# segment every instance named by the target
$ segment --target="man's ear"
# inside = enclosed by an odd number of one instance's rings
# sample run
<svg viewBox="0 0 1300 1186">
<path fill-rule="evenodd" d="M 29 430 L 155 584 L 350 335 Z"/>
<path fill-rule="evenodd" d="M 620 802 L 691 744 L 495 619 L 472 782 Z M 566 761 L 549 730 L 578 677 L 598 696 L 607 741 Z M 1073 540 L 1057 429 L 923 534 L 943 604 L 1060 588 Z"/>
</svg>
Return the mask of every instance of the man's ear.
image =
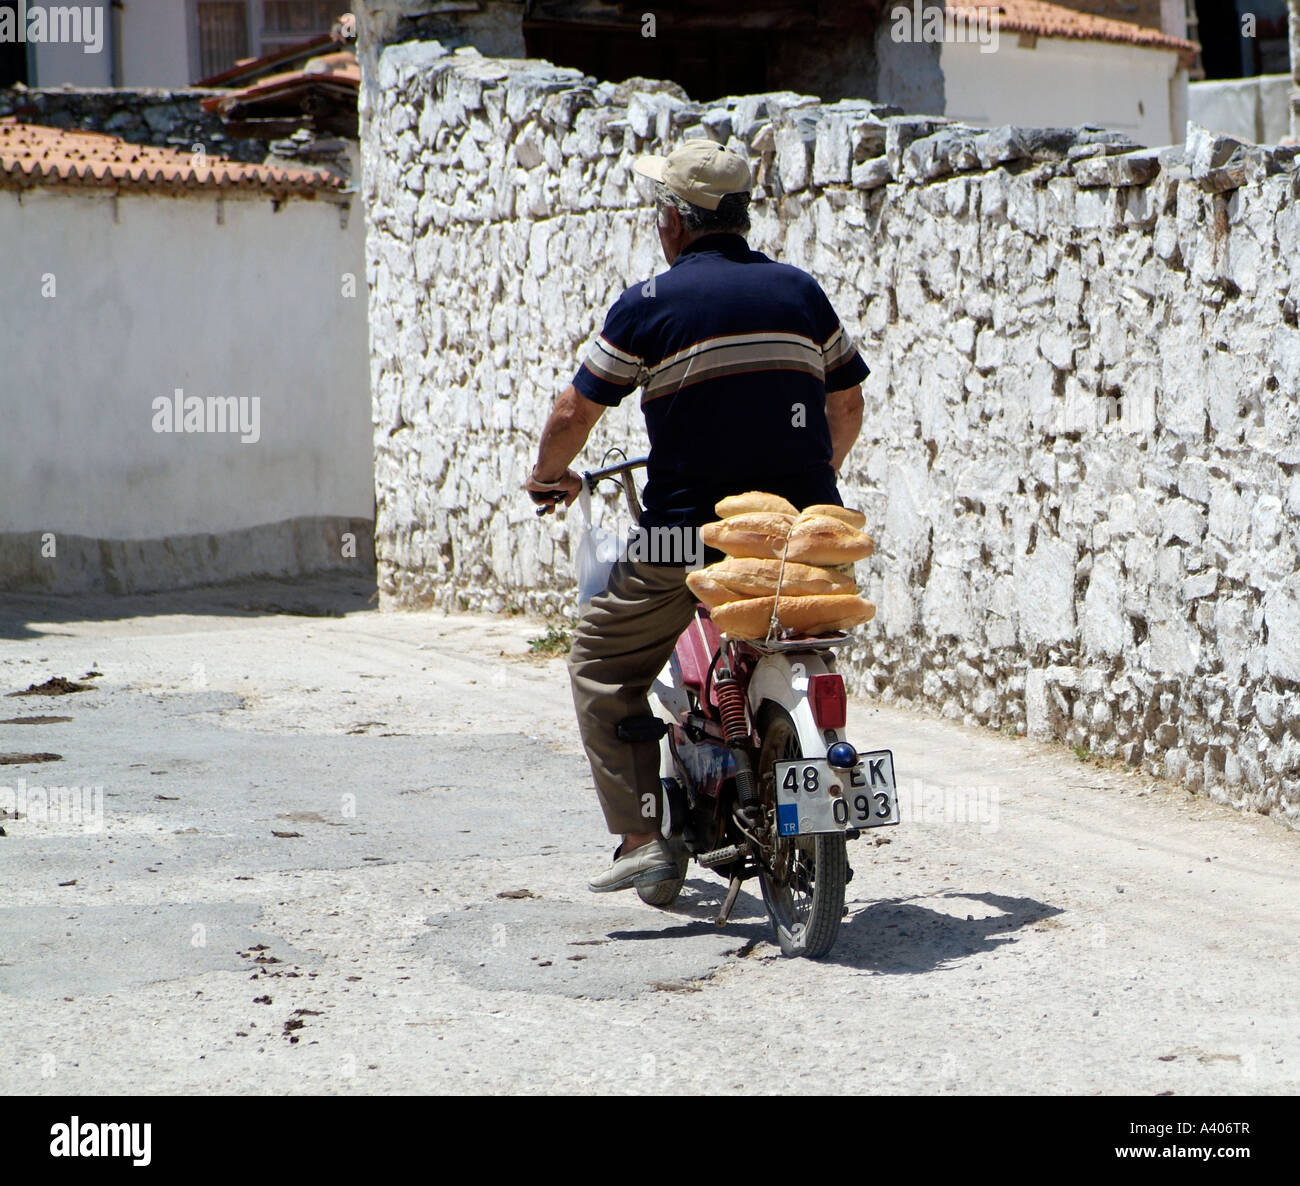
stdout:
<svg viewBox="0 0 1300 1186">
<path fill-rule="evenodd" d="M 679 253 L 686 237 L 685 225 L 679 211 L 669 206 L 661 207 L 662 212 L 658 217 L 663 220 L 658 222 L 657 230 L 665 260 L 671 266 Z"/>
</svg>

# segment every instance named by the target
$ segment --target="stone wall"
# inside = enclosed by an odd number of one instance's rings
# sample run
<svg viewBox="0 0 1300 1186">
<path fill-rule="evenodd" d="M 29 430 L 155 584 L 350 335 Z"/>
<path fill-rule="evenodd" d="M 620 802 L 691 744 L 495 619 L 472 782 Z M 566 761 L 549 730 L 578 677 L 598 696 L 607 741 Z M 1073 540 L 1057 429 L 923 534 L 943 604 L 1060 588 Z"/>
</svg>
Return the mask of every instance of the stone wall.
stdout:
<svg viewBox="0 0 1300 1186">
<path fill-rule="evenodd" d="M 1143 765 L 1222 799 L 1300 823 L 1300 593 L 1295 530 L 1299 518 L 1300 218 L 1293 150 L 1248 148 L 1192 128 L 1184 148 L 1143 150 L 1091 129 L 972 129 L 850 101 L 829 105 L 793 94 L 746 96 L 704 110 L 665 94 L 616 95 L 571 71 L 411 42 L 383 50 L 362 102 L 377 490 L 376 552 L 385 604 L 573 610 L 566 521 L 537 520 L 520 490 L 546 414 L 619 291 L 662 268 L 650 212 L 629 168 L 631 157 L 704 133 L 747 153 L 757 166 L 754 245 L 817 276 L 870 364 L 864 431 L 845 468 L 844 500 L 864 509 L 879 546 L 858 577 L 879 611 L 847 656 L 858 689 L 973 723 L 1021 729 Z M 644 449 L 639 411 L 633 399 L 603 418 L 580 463 L 591 468 L 609 445 Z"/>
<path fill-rule="evenodd" d="M 225 133 L 220 115 L 202 110 L 201 103 L 204 98 L 229 94 L 228 90 L 189 88 L 184 90 L 103 88 L 0 88 L 0 118 L 11 116 L 39 125 L 109 133 L 133 143 L 187 150 L 200 143 L 209 155 L 217 155 L 249 163 L 261 163 L 268 155 L 267 141 L 231 138 Z"/>
</svg>

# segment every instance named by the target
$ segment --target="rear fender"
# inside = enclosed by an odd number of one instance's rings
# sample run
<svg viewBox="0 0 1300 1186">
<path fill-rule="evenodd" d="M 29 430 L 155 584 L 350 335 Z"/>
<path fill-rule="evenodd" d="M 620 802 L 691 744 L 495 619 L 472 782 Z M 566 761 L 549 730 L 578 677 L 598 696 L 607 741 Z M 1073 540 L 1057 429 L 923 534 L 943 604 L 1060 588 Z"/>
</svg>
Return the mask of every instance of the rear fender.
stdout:
<svg viewBox="0 0 1300 1186">
<path fill-rule="evenodd" d="M 757 723 L 764 700 L 776 703 L 787 711 L 794 722 L 801 743 L 801 757 L 823 758 L 831 744 L 845 739 L 843 729 L 818 729 L 813 716 L 808 693 L 810 676 L 831 673 L 834 669 L 816 651 L 808 652 L 787 652 L 764 655 L 755 668 L 749 681 L 748 696 L 752 717 Z"/>
</svg>

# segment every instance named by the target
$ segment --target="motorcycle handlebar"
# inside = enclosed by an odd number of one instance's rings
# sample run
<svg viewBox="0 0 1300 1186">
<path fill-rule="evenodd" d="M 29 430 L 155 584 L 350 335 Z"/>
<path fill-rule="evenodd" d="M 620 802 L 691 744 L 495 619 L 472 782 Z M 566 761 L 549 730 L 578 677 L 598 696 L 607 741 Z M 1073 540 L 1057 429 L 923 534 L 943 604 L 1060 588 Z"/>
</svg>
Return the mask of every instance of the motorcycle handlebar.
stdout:
<svg viewBox="0 0 1300 1186">
<path fill-rule="evenodd" d="M 603 478 L 619 476 L 636 468 L 645 466 L 648 462 L 648 455 L 623 461 L 617 464 L 593 471 L 584 471 L 583 476 L 590 489 L 594 490 L 595 483 Z"/>
<path fill-rule="evenodd" d="M 622 486 L 627 504 L 634 522 L 640 523 L 641 510 L 634 482 L 631 475 L 633 470 L 645 466 L 648 462 L 648 455 L 626 460 L 617 464 L 592 471 L 585 471 L 582 476 L 584 483 L 589 491 L 594 492 L 599 481 L 606 478 L 617 479 Z"/>
</svg>

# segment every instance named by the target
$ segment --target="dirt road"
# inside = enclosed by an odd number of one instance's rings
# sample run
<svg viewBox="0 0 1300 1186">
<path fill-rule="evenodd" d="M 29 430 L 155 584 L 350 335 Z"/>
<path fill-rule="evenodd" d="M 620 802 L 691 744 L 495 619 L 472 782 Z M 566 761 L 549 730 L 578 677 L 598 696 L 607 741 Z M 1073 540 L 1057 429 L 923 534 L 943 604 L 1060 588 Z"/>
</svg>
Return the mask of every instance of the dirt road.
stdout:
<svg viewBox="0 0 1300 1186">
<path fill-rule="evenodd" d="M 0 752 L 58 754 L 60 760 L 0 766 L 14 811 L 0 840 L 0 1007 L 9 1020 L 0 1065 L 3 1092 L 817 1091 L 850 1092 L 1295 1093 L 1300 1087 L 1299 835 L 1137 777 L 1080 763 L 1069 751 L 852 701 L 850 730 L 865 748 L 892 747 L 903 793 L 903 825 L 851 845 L 850 913 L 833 956 L 819 964 L 779 957 L 753 887 L 725 930 L 711 924 L 725 884 L 695 867 L 675 913 L 644 907 L 633 894 L 592 896 L 584 884 L 612 851 L 577 741 L 562 661 L 528 655 L 544 624 L 521 618 L 375 613 L 361 584 L 317 582 L 112 600 L 0 598 L 0 692 L 88 674 L 84 692 L 4 699 L 2 717 L 69 716 L 42 724 L 0 724 Z M 87 787 L 82 817 L 41 818 L 39 787 Z"/>
</svg>

